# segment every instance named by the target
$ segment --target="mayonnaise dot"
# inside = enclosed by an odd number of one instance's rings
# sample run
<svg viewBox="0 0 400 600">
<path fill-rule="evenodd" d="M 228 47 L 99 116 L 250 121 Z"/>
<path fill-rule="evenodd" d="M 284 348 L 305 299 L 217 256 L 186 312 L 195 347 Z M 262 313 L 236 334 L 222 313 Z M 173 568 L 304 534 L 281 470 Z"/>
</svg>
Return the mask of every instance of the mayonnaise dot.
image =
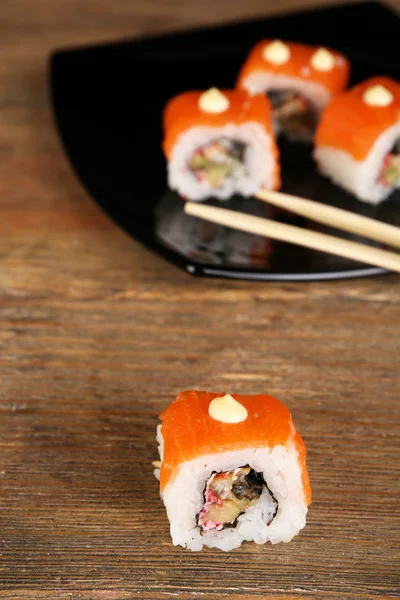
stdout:
<svg viewBox="0 0 400 600">
<path fill-rule="evenodd" d="M 328 50 L 324 48 L 320 48 L 315 51 L 311 58 L 310 62 L 313 68 L 320 71 L 329 71 L 333 69 L 335 65 L 335 58 L 333 54 Z"/>
<path fill-rule="evenodd" d="M 276 65 L 280 65 L 286 63 L 290 58 L 291 53 L 289 47 L 279 39 L 264 46 L 262 53 L 263 58 L 267 61 L 271 63 Z"/>
<path fill-rule="evenodd" d="M 229 393 L 224 396 L 214 398 L 210 403 L 208 412 L 213 419 L 225 423 L 238 423 L 246 420 L 248 413 L 246 408 L 240 403 L 233 398 Z"/>
<path fill-rule="evenodd" d="M 216 114 L 224 112 L 229 108 L 230 103 L 228 98 L 217 88 L 214 87 L 201 94 L 198 103 L 199 108 L 204 112 L 209 113 Z"/>
<path fill-rule="evenodd" d="M 378 84 L 370 87 L 365 90 L 363 96 L 363 101 L 367 104 L 371 106 L 375 106 L 384 107 L 390 105 L 393 101 L 394 97 L 392 93 L 386 88 L 382 85 Z"/>
</svg>

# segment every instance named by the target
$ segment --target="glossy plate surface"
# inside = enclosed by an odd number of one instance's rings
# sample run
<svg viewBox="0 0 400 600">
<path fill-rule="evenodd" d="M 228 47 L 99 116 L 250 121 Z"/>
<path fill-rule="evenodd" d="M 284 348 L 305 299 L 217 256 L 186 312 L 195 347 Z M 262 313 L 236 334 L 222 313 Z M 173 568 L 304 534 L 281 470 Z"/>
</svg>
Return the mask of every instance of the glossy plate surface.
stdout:
<svg viewBox="0 0 400 600">
<path fill-rule="evenodd" d="M 163 107 L 169 98 L 183 90 L 233 86 L 239 69 L 252 45 L 266 36 L 331 46 L 345 53 L 352 62 L 352 84 L 376 74 L 400 78 L 400 42 L 398 17 L 379 4 L 368 3 L 333 8 L 165 36 L 54 52 L 51 61 L 51 90 L 56 121 L 67 154 L 79 178 L 97 203 L 124 229 L 150 249 L 192 274 L 259 280 L 304 280 L 345 278 L 383 273 L 383 270 L 289 244 L 264 239 L 206 223 L 183 214 L 183 201 L 167 188 L 165 160 L 161 151 L 161 118 Z M 395 224 L 400 225 L 400 190 L 377 208 L 359 202 L 317 174 L 311 156 L 311 148 L 281 143 L 283 191 L 303 196 Z M 235 197 L 221 206 L 339 235 L 335 231 L 270 207 L 252 198 Z"/>
</svg>

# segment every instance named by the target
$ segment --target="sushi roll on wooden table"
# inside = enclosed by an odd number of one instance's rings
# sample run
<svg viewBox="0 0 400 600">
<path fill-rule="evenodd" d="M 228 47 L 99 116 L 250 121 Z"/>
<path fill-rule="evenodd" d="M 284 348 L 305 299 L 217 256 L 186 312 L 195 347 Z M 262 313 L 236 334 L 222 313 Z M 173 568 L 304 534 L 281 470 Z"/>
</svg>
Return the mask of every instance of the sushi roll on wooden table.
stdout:
<svg viewBox="0 0 400 600">
<path fill-rule="evenodd" d="M 292 141 L 311 142 L 322 110 L 332 98 L 346 88 L 349 77 L 349 63 L 345 56 L 331 49 L 290 42 L 268 39 L 261 41 L 254 46 L 240 72 L 237 87 L 245 90 L 252 94 L 266 93 L 272 104 L 274 122 L 277 133 L 283 133 Z"/>
<path fill-rule="evenodd" d="M 160 416 L 162 423 L 158 428 L 157 438 L 159 443 L 160 463 L 156 463 L 155 475 L 159 478 L 161 495 L 167 511 L 173 543 L 197 552 L 206 546 L 228 551 L 240 546 L 243 541 L 253 541 L 258 544 L 288 542 L 305 526 L 307 509 L 311 501 L 311 491 L 306 464 L 306 450 L 303 440 L 296 431 L 289 411 L 279 400 L 267 395 L 245 396 L 192 391 L 179 393 L 174 401 Z"/>
<path fill-rule="evenodd" d="M 322 119 L 316 134 L 316 146 L 314 152 L 314 157 L 322 173 L 331 178 L 334 182 L 350 192 L 359 199 L 372 204 L 377 204 L 387 198 L 394 189 L 400 187 L 400 84 L 387 77 L 374 77 L 356 86 L 334 99 L 324 112 Z"/>
<path fill-rule="evenodd" d="M 251 97 L 245 91 L 235 90 L 221 90 L 212 88 L 206 92 L 194 91 L 183 93 L 170 100 L 165 109 L 163 118 L 164 132 L 163 149 L 168 162 L 168 186 L 187 199 L 198 201 L 211 196 L 220 199 L 227 199 L 236 193 L 251 197 L 259 188 L 276 189 L 280 186 L 278 153 L 273 130 L 270 106 L 266 98 L 261 95 Z"/>
</svg>

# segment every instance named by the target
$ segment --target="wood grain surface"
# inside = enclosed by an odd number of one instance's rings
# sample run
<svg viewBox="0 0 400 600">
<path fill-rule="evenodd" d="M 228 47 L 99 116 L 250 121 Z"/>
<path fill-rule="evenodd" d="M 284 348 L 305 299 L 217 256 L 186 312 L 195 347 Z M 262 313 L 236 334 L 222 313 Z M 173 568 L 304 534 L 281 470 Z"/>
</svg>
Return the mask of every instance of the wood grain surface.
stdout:
<svg viewBox="0 0 400 600">
<path fill-rule="evenodd" d="M 324 283 L 268 284 L 194 279 L 146 251 L 111 223 L 79 186 L 60 147 L 49 108 L 46 73 L 48 53 L 54 48 L 258 15 L 299 6 L 297 0 L 235 0 L 219 2 L 187 0 L 108 0 L 2 0 L 0 7 L 0 473 L 0 597 L 8 599 L 111 600 L 179 598 L 183 600 L 227 598 L 289 600 L 304 598 L 373 600 L 400 597 L 399 496 L 399 277 L 394 275 L 360 280 Z M 287 404 L 308 446 L 308 462 L 314 495 L 307 526 L 292 543 L 259 547 L 250 543 L 228 554 L 213 549 L 194 554 L 171 545 L 167 522 L 150 464 L 157 456 L 154 436 L 158 415 L 179 390 L 190 388 L 274 394 Z"/>
</svg>

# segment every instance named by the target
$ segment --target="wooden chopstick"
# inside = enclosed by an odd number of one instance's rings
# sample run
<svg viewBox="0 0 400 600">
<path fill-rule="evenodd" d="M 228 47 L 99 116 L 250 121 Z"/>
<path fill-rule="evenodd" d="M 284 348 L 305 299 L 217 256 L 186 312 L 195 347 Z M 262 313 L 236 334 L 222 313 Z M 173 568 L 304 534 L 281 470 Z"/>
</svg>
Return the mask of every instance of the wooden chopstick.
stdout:
<svg viewBox="0 0 400 600">
<path fill-rule="evenodd" d="M 265 190 L 260 190 L 255 194 L 258 199 L 300 215 L 307 217 L 315 221 L 377 241 L 387 244 L 394 247 L 400 248 L 400 228 L 348 211 L 330 206 L 317 202 L 295 196 L 273 191 Z"/>
<path fill-rule="evenodd" d="M 184 206 L 184 213 L 224 226 L 254 234 L 310 248 L 390 270 L 400 272 L 400 254 L 383 250 L 324 234 L 312 231 L 235 211 L 194 202 L 186 202 Z"/>
</svg>

